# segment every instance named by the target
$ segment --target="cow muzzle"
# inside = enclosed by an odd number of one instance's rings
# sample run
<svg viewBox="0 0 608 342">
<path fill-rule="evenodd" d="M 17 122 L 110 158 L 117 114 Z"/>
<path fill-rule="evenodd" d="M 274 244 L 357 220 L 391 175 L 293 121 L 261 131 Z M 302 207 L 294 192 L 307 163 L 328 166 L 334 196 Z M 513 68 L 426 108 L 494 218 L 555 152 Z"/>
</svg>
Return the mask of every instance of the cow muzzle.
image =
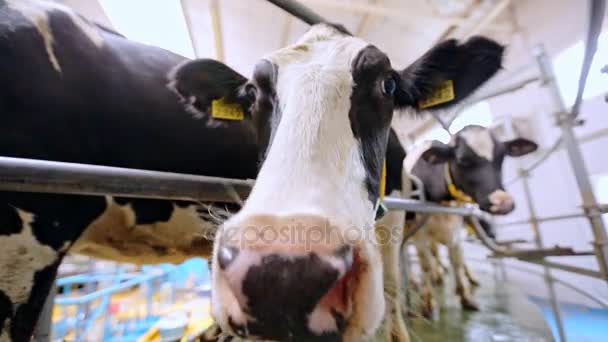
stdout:
<svg viewBox="0 0 608 342">
<path fill-rule="evenodd" d="M 491 193 L 488 197 L 490 204 L 490 212 L 493 214 L 502 215 L 506 215 L 514 210 L 514 203 L 513 199 L 510 194 L 502 190 L 498 190 Z"/>
<path fill-rule="evenodd" d="M 214 287 L 212 297 L 214 316 L 222 328 L 243 338 L 288 341 L 341 341 L 346 326 L 352 313 L 353 296 L 360 264 L 360 258 L 357 247 L 346 242 L 339 227 L 331 225 L 326 218 L 311 215 L 289 216 L 257 215 L 240 219 L 236 226 L 229 221 L 223 230 L 214 254 Z"/>
</svg>

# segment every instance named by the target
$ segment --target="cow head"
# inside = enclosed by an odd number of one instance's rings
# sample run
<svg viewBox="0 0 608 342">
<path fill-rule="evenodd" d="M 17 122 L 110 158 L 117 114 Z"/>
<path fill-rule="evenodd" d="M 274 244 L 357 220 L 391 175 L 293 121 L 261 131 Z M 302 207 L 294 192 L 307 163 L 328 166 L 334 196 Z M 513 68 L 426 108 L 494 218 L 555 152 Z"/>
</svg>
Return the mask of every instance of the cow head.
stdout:
<svg viewBox="0 0 608 342">
<path fill-rule="evenodd" d="M 379 196 L 379 183 L 392 115 L 396 109 L 417 109 L 420 100 L 429 96 L 439 84 L 452 79 L 456 89 L 454 103 L 465 97 L 499 69 L 503 48 L 494 42 L 483 38 L 475 38 L 461 45 L 451 40 L 438 45 L 408 68 L 399 71 L 392 68 L 388 57 L 377 48 L 333 25 L 321 24 L 313 27 L 296 44 L 279 50 L 267 56 L 258 63 L 250 80 L 244 81 L 243 77 L 216 62 L 207 60 L 190 62 L 174 72 L 174 88 L 199 109 L 208 106 L 210 90 L 240 104 L 257 129 L 260 148 L 261 167 L 255 184 L 241 211 L 223 224 L 216 236 L 212 264 L 212 299 L 213 315 L 222 328 L 234 334 L 252 339 L 324 341 L 357 340 L 374 333 L 383 317 L 384 309 L 380 256 L 373 239 L 374 216 Z"/>
<path fill-rule="evenodd" d="M 504 189 L 502 177 L 502 165 L 505 156 L 518 157 L 533 152 L 537 149 L 537 144 L 529 140 L 521 138 L 500 142 L 490 130 L 482 126 L 470 125 L 455 134 L 449 144 L 445 144 L 435 141 L 429 149 L 421 155 L 426 161 L 434 164 L 448 162 L 450 174 L 455 186 L 473 199 L 484 210 L 494 214 L 502 215 L 510 213 L 514 208 L 514 202 L 512 198 Z"/>
</svg>

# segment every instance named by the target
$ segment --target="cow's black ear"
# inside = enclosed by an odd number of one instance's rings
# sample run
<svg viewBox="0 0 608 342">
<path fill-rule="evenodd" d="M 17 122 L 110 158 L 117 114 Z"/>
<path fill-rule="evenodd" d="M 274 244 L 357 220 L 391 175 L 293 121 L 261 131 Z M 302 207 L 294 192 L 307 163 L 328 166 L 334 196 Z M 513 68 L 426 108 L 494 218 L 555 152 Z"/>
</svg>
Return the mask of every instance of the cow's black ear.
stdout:
<svg viewBox="0 0 608 342">
<path fill-rule="evenodd" d="M 206 112 L 213 100 L 223 98 L 226 102 L 231 103 L 240 104 L 245 111 L 249 108 L 251 100 L 247 95 L 245 89 L 248 80 L 243 76 L 234 70 L 222 63 L 218 61 L 210 59 L 198 59 L 200 60 L 189 61 L 178 66 L 169 74 L 169 88 L 173 90 L 181 99 L 184 103 L 193 107 L 198 111 L 202 112 Z"/>
<path fill-rule="evenodd" d="M 455 157 L 454 147 L 440 142 L 435 140 L 431 145 L 426 151 L 422 153 L 421 157 L 426 161 L 432 164 L 438 164 L 447 162 Z"/>
<path fill-rule="evenodd" d="M 504 47 L 491 39 L 476 36 L 461 44 L 456 40 L 449 40 L 439 43 L 407 68 L 400 72 L 401 78 L 399 90 L 396 95 L 396 101 L 398 105 L 431 110 L 444 108 L 457 103 L 468 96 L 501 69 Z M 440 97 L 437 93 L 439 88 L 444 90 Z"/>
<path fill-rule="evenodd" d="M 537 150 L 538 146 L 535 142 L 529 140 L 524 138 L 518 138 L 504 142 L 506 148 L 506 152 L 508 156 L 517 157 L 522 156 L 533 152 Z"/>
</svg>

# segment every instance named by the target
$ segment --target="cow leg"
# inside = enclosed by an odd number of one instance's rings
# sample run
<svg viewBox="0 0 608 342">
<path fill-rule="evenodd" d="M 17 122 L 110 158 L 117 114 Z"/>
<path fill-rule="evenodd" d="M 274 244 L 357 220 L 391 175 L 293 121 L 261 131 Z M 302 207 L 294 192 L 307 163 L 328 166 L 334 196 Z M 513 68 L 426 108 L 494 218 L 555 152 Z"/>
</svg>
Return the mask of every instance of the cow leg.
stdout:
<svg viewBox="0 0 608 342">
<path fill-rule="evenodd" d="M 384 295 L 386 303 L 386 309 L 385 318 L 382 335 L 386 341 L 399 342 L 409 342 L 409 335 L 406 327 L 402 310 L 403 295 L 402 288 L 402 281 L 400 263 L 400 248 L 403 236 L 404 212 L 392 211 L 376 224 L 376 235 L 380 248 L 382 259 L 383 269 Z"/>
<path fill-rule="evenodd" d="M 431 256 L 432 254 L 431 266 L 432 280 L 434 285 L 442 286 L 444 281 L 443 276 L 443 272 L 447 272 L 447 267 L 442 262 L 439 256 L 438 249 L 438 243 L 432 239 L 429 244 Z"/>
<path fill-rule="evenodd" d="M 472 273 L 470 269 L 466 263 L 464 263 L 464 268 L 465 276 L 466 276 L 468 280 L 470 285 L 474 287 L 478 287 L 480 284 L 478 280 L 476 278 Z"/>
<path fill-rule="evenodd" d="M 421 312 L 422 316 L 432 320 L 435 316 L 437 305 L 433 295 L 432 280 L 432 257 L 429 245 L 430 239 L 426 236 L 422 235 L 415 239 L 415 244 L 419 260 L 422 282 L 421 297 L 422 295 Z"/>
<path fill-rule="evenodd" d="M 53 264 L 48 266 L 34 274 L 33 283 L 30 290 L 21 299 L 17 300 L 12 299 L 4 292 L 0 290 L 0 342 L 11 342 L 29 341 L 32 334 L 41 311 L 55 279 L 57 269 L 61 261 L 61 257 Z"/>
<path fill-rule="evenodd" d="M 8 204 L 1 204 L 0 209 L 0 342 L 10 341 L 14 342 L 29 341 L 39 316 L 56 276 L 57 269 L 70 245 L 70 241 L 74 241 L 80 231 L 72 225 L 65 225 L 56 220 L 46 218 L 46 215 L 35 215 L 30 212 Z M 52 211 L 53 207 L 49 205 L 39 211 L 46 213 Z M 78 212 L 78 206 L 73 206 L 74 212 Z M 68 202 L 66 206 L 72 204 Z"/>
<path fill-rule="evenodd" d="M 456 293 L 459 295 L 461 303 L 463 309 L 477 311 L 479 308 L 472 298 L 469 286 L 465 281 L 465 271 L 466 267 L 464 263 L 463 255 L 460 243 L 458 241 L 454 241 L 447 246 L 451 265 L 453 269 L 456 286 Z"/>
</svg>

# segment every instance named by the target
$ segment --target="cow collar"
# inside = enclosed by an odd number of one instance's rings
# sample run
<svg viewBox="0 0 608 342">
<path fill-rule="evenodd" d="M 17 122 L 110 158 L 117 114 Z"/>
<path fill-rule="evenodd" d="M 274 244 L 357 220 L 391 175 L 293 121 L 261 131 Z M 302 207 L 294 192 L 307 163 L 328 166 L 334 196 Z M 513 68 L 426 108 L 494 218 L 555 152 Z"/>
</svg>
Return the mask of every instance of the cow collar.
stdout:
<svg viewBox="0 0 608 342">
<path fill-rule="evenodd" d="M 387 210 L 383 202 L 385 196 L 386 186 L 386 160 L 384 160 L 380 179 L 379 186 L 379 197 L 376 205 L 375 214 L 375 220 L 379 220 L 386 214 Z"/>
<path fill-rule="evenodd" d="M 447 188 L 449 193 L 452 198 L 457 201 L 467 203 L 472 203 L 474 202 L 472 198 L 461 190 L 457 188 L 453 181 L 450 170 L 449 163 L 445 162 L 444 173 Z"/>
</svg>

